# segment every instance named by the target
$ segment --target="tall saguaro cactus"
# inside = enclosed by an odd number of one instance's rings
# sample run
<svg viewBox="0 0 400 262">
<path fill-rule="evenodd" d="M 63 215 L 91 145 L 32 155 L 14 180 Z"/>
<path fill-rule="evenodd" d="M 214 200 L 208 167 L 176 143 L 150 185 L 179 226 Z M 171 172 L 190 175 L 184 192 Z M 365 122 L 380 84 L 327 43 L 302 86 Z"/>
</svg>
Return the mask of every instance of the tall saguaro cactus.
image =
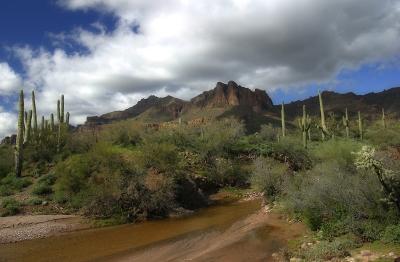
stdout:
<svg viewBox="0 0 400 262">
<path fill-rule="evenodd" d="M 66 114 L 66 118 L 65 122 L 68 129 L 69 123 L 70 114 L 68 111 Z M 180 123 L 180 126 L 182 122 L 180 117 L 179 119 L 180 121 L 179 125 Z"/>
<path fill-rule="evenodd" d="M 27 116 L 26 126 L 25 131 L 24 143 L 26 143 L 30 142 L 31 136 L 31 128 L 32 114 L 32 110 L 30 110 Z"/>
<path fill-rule="evenodd" d="M 322 92 L 318 91 L 319 101 L 320 109 L 321 123 L 320 127 L 322 135 L 322 140 L 325 140 L 326 136 L 329 135 L 329 132 L 326 125 L 325 116 L 324 107 L 321 93 Z"/>
<path fill-rule="evenodd" d="M 61 115 L 60 119 L 61 121 L 59 122 L 64 123 L 64 119 L 65 121 L 64 116 L 64 95 L 61 95 Z"/>
<path fill-rule="evenodd" d="M 20 91 L 19 100 L 19 112 L 18 117 L 17 134 L 15 150 L 15 173 L 17 177 L 21 176 L 22 169 L 23 155 L 23 151 L 24 131 L 23 132 L 24 124 L 24 95 L 23 90 Z"/>
<path fill-rule="evenodd" d="M 382 108 L 382 127 L 386 129 L 387 126 L 386 121 L 386 117 L 384 108 Z"/>
<path fill-rule="evenodd" d="M 33 131 L 35 135 L 36 136 L 38 132 L 38 126 L 37 113 L 36 108 L 35 93 L 36 92 L 32 91 L 32 104 L 33 120 Z"/>
<path fill-rule="evenodd" d="M 285 137 L 286 133 L 285 117 L 284 103 L 282 101 L 281 110 L 281 121 L 282 133 L 282 137 Z"/>
<path fill-rule="evenodd" d="M 303 107 L 303 114 L 302 119 L 299 119 L 298 121 L 299 127 L 302 132 L 302 133 L 303 144 L 304 148 L 307 148 L 307 142 L 308 138 L 307 136 L 309 131 L 311 127 L 311 120 L 310 116 L 306 114 L 306 108 L 304 104 Z"/>
<path fill-rule="evenodd" d="M 348 110 L 346 107 L 345 112 L 345 116 L 343 116 L 343 125 L 345 126 L 346 134 L 346 138 L 348 139 L 350 135 L 349 134 L 349 130 L 350 122 L 348 116 Z"/>
<path fill-rule="evenodd" d="M 359 136 L 360 140 L 363 140 L 363 125 L 362 120 L 361 113 L 362 112 L 358 111 L 358 120 Z"/>
<path fill-rule="evenodd" d="M 58 123 L 61 123 L 61 117 L 60 104 L 60 100 L 57 100 L 57 119 Z"/>
<path fill-rule="evenodd" d="M 51 113 L 50 118 L 50 131 L 53 132 L 54 130 L 54 115 L 55 114 Z"/>
</svg>

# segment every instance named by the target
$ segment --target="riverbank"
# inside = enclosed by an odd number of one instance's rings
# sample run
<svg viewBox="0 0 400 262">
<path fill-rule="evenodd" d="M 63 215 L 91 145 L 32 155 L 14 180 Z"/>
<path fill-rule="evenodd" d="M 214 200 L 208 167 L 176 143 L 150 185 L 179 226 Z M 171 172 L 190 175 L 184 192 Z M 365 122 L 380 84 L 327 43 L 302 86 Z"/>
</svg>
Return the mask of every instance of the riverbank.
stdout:
<svg viewBox="0 0 400 262">
<path fill-rule="evenodd" d="M 35 239 L 0 245 L 0 253 L 3 261 L 46 261 L 51 260 L 60 262 L 65 261 L 86 261 L 90 260 L 103 261 L 161 261 L 172 261 L 190 259 L 194 261 L 216 260 L 223 261 L 263 261 L 267 258 L 272 258 L 272 254 L 285 247 L 289 239 L 299 237 L 303 234 L 305 229 L 302 224 L 290 223 L 283 219 L 278 214 L 270 213 L 268 209 L 261 208 L 262 199 L 258 198 L 248 198 L 248 201 L 223 201 L 219 204 L 202 209 L 192 214 L 181 217 L 149 221 L 141 223 L 90 229 L 54 235 L 43 239 Z M 71 218 L 65 218 L 67 222 Z M 49 221 L 41 224 L 46 225 Z M 63 222 L 62 218 L 58 222 Z"/>
<path fill-rule="evenodd" d="M 3 244 L 48 237 L 57 235 L 62 233 L 66 233 L 89 228 L 91 227 L 87 220 L 79 216 L 73 215 L 27 215 L 23 216 L 13 216 L 0 218 L 0 244 Z"/>
</svg>

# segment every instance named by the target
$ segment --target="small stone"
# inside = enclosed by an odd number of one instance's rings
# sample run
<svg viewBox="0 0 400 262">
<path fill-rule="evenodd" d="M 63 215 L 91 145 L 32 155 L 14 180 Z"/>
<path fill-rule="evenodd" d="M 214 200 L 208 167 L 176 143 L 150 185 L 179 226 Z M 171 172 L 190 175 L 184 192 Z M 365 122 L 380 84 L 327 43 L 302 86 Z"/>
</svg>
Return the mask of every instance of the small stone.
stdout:
<svg viewBox="0 0 400 262">
<path fill-rule="evenodd" d="M 42 206 L 47 206 L 48 204 L 48 202 L 47 201 L 43 201 L 42 204 Z"/>
<path fill-rule="evenodd" d="M 302 262 L 302 259 L 300 258 L 292 257 L 291 259 L 290 257 L 290 262 Z"/>
<path fill-rule="evenodd" d="M 389 252 L 387 256 L 390 257 L 395 257 L 395 253 L 394 252 L 390 252 L 390 254 Z"/>
<path fill-rule="evenodd" d="M 370 250 L 362 250 L 361 253 L 362 256 L 371 256 L 372 254 Z"/>
</svg>

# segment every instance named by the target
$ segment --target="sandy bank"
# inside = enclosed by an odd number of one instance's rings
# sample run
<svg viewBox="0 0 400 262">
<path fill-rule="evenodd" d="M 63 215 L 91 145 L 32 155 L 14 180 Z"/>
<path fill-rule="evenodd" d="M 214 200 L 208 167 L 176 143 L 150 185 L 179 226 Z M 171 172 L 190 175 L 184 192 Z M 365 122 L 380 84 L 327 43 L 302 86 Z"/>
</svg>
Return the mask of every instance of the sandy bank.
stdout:
<svg viewBox="0 0 400 262">
<path fill-rule="evenodd" d="M 29 215 L 25 216 L 15 216 L 0 218 L 0 244 L 15 242 L 32 239 L 43 238 L 62 233 L 69 232 L 90 227 L 90 225 L 86 223 L 82 217 L 71 215 Z"/>
</svg>

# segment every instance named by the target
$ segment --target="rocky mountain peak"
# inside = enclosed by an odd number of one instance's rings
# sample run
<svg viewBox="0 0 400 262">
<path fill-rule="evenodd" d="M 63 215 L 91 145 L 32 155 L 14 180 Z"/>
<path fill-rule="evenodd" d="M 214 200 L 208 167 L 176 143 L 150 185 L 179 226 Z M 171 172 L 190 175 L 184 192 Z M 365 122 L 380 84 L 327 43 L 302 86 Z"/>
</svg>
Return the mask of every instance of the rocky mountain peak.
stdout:
<svg viewBox="0 0 400 262">
<path fill-rule="evenodd" d="M 205 107 L 216 107 L 239 106 L 247 106 L 252 108 L 255 112 L 267 110 L 273 107 L 273 104 L 271 99 L 264 90 L 257 89 L 254 91 L 239 85 L 233 81 L 229 81 L 227 84 L 220 82 L 217 83 L 215 88 L 209 91 L 204 92 L 200 95 L 196 97 L 191 100 L 192 103 L 198 106 Z"/>
</svg>

